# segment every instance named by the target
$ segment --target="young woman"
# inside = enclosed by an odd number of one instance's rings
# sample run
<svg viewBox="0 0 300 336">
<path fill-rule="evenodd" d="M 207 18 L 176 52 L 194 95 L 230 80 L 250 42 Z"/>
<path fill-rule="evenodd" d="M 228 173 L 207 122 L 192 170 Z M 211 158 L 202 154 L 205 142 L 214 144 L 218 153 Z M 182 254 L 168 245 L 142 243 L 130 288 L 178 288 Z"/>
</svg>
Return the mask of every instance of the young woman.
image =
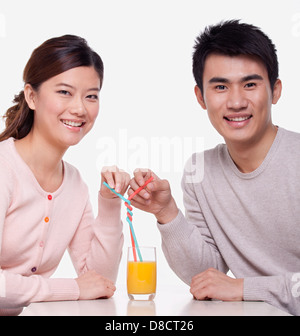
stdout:
<svg viewBox="0 0 300 336">
<path fill-rule="evenodd" d="M 32 302 L 47 301 L 105 298 L 111 297 L 115 290 L 114 282 L 116 278 L 123 244 L 122 224 L 120 218 L 120 199 L 102 184 L 98 196 L 98 216 L 94 219 L 88 193 L 88 189 L 75 168 L 62 160 L 64 154 L 69 147 L 77 144 L 92 128 L 99 110 L 99 93 L 103 80 L 103 64 L 100 56 L 89 47 L 84 39 L 70 34 L 61 37 L 50 39 L 34 50 L 24 70 L 24 89 L 15 98 L 15 105 L 6 112 L 6 128 L 0 136 L 0 181 L 1 185 L 0 202 L 0 313 L 12 313 L 12 309 L 25 306 Z M 67 247 L 78 275 L 77 279 L 50 279 Z M 128 174 L 120 171 L 116 167 L 102 172 L 101 178 L 123 195 L 126 190 L 130 179 Z"/>
</svg>

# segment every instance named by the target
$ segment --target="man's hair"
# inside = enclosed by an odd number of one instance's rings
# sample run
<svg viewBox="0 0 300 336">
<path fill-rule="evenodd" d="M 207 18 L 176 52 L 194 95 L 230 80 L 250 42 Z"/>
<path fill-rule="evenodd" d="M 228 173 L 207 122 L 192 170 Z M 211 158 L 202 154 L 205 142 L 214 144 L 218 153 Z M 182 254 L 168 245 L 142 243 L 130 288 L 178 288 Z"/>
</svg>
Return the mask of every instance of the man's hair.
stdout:
<svg viewBox="0 0 300 336">
<path fill-rule="evenodd" d="M 214 53 L 229 56 L 248 55 L 260 58 L 267 70 L 272 92 L 275 83 L 278 78 L 278 62 L 275 45 L 273 43 L 270 38 L 257 27 L 249 24 L 239 22 L 239 20 L 230 20 L 206 27 L 204 31 L 196 38 L 193 56 L 193 72 L 195 80 L 203 95 L 203 76 L 205 61 L 208 55 Z"/>
</svg>

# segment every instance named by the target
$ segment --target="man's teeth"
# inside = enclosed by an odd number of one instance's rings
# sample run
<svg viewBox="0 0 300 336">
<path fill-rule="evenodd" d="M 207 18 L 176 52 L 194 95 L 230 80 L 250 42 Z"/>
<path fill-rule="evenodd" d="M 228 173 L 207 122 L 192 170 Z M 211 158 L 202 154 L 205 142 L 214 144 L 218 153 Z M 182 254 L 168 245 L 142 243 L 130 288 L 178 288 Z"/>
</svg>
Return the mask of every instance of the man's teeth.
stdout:
<svg viewBox="0 0 300 336">
<path fill-rule="evenodd" d="M 81 127 L 83 124 L 83 122 L 67 121 L 69 120 L 62 120 L 62 122 L 66 125 L 67 125 L 75 127 Z"/>
<path fill-rule="evenodd" d="M 246 117 L 242 117 L 228 118 L 228 117 L 226 118 L 230 121 L 236 121 L 237 122 L 246 120 L 250 118 L 252 116 L 248 116 Z"/>
</svg>

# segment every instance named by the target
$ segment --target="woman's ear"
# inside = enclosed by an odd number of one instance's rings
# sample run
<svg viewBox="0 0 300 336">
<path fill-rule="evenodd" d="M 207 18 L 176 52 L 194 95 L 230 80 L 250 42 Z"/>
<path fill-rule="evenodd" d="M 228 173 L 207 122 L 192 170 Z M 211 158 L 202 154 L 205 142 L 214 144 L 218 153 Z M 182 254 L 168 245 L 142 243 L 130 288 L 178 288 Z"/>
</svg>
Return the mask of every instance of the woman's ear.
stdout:
<svg viewBox="0 0 300 336">
<path fill-rule="evenodd" d="M 30 84 L 26 84 L 24 88 L 24 96 L 26 101 L 28 105 L 31 110 L 35 110 L 35 99 L 36 93 L 35 91 Z"/>
<path fill-rule="evenodd" d="M 206 105 L 201 91 L 199 87 L 196 85 L 194 89 L 195 94 L 197 98 L 198 103 L 199 103 L 204 110 L 206 110 Z"/>
</svg>

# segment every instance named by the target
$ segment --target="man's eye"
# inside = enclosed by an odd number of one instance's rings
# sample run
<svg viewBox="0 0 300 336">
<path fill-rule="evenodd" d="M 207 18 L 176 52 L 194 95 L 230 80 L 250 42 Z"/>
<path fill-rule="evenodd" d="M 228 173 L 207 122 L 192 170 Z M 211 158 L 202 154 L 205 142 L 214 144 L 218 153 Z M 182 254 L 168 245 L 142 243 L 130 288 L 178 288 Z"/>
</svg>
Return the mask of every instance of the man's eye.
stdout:
<svg viewBox="0 0 300 336">
<path fill-rule="evenodd" d="M 244 86 L 247 88 L 252 88 L 256 86 L 256 83 L 248 83 Z"/>
<path fill-rule="evenodd" d="M 226 86 L 224 85 L 217 85 L 216 88 L 218 90 L 225 90 L 226 88 Z"/>
</svg>

